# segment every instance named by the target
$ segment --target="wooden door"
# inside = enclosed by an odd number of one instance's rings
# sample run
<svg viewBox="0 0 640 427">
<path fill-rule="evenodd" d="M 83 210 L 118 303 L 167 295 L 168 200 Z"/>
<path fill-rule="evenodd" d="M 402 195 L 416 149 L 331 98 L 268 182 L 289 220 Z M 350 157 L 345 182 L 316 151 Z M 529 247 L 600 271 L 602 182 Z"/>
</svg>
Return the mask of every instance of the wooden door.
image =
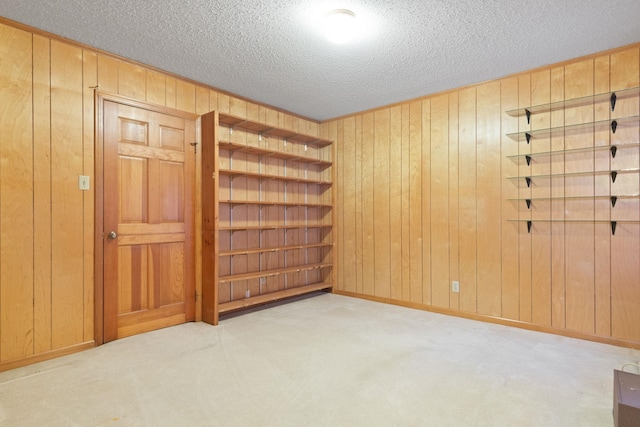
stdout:
<svg viewBox="0 0 640 427">
<path fill-rule="evenodd" d="M 108 100 L 102 102 L 103 180 L 103 228 L 102 233 L 104 262 L 103 275 L 104 342 L 193 320 L 195 311 L 193 219 L 194 183 L 194 150 L 189 144 L 195 141 L 195 119 L 177 116 Z"/>
</svg>

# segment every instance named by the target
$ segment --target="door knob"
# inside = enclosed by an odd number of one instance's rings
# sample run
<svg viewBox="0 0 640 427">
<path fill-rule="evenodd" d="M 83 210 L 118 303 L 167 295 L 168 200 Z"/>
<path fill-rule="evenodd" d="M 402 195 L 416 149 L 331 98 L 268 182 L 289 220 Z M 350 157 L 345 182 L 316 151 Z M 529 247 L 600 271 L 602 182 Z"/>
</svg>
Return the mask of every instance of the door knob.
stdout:
<svg viewBox="0 0 640 427">
<path fill-rule="evenodd" d="M 117 233 L 114 231 L 112 231 L 108 233 L 108 237 L 109 239 L 113 239 L 117 238 Z"/>
</svg>

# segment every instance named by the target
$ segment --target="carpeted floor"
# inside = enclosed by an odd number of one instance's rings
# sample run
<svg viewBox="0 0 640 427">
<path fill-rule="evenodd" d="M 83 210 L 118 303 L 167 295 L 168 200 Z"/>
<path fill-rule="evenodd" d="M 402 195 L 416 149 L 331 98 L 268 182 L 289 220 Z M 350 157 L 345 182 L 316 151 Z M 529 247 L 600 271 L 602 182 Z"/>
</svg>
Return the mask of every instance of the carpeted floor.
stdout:
<svg viewBox="0 0 640 427">
<path fill-rule="evenodd" d="M 95 349 L 0 374 L 0 426 L 298 426 L 613 426 L 612 409 L 613 369 L 640 360 L 639 351 L 463 319 L 330 294 L 321 295 L 225 319 L 217 328 L 203 323 L 186 324 L 116 341 Z"/>
</svg>

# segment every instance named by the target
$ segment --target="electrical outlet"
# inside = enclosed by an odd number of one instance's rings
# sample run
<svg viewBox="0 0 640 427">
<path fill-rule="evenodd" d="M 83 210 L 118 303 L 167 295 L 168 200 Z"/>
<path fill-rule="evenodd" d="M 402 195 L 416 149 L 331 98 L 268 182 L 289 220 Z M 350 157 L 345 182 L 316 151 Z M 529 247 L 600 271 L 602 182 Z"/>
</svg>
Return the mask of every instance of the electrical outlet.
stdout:
<svg viewBox="0 0 640 427">
<path fill-rule="evenodd" d="M 246 298 L 250 298 L 250 290 L 246 290 L 246 294 L 245 292 Z"/>
<path fill-rule="evenodd" d="M 460 284 L 459 281 L 452 281 L 452 292 L 454 292 L 458 293 L 460 291 L 459 288 Z"/>
<path fill-rule="evenodd" d="M 78 186 L 79 190 L 88 191 L 90 188 L 90 177 L 85 175 L 80 175 L 78 178 Z"/>
</svg>

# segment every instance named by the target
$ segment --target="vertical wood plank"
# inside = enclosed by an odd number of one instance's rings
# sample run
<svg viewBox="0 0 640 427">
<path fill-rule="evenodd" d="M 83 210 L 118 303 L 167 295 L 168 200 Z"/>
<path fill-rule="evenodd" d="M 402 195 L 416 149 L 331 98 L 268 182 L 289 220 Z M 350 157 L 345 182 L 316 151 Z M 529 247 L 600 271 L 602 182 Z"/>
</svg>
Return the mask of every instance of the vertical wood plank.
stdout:
<svg viewBox="0 0 640 427">
<path fill-rule="evenodd" d="M 374 117 L 373 113 L 367 113 L 363 115 L 362 124 L 362 173 L 361 184 L 362 188 L 363 236 L 363 293 L 366 295 L 374 295 L 375 291 L 375 275 L 374 270 L 375 266 L 374 249 L 374 216 L 366 213 L 374 212 L 374 177 L 375 173 L 374 154 Z"/>
<path fill-rule="evenodd" d="M 501 201 L 502 226 L 501 243 L 502 247 L 501 268 L 501 317 L 514 320 L 519 319 L 519 259 L 518 248 L 519 224 L 510 220 L 518 219 L 518 202 L 512 200 L 518 198 L 518 182 L 507 178 L 518 175 L 518 163 L 508 158 L 518 154 L 518 143 L 505 135 L 518 132 L 518 120 L 504 112 L 518 108 L 518 77 L 512 77 L 501 81 L 501 127 L 502 131 L 501 138 L 501 160 L 502 164 L 501 171 L 502 192 Z"/>
<path fill-rule="evenodd" d="M 146 99 L 146 72 L 142 67 L 122 61 L 118 61 L 118 93 L 121 95 L 141 100 Z"/>
<path fill-rule="evenodd" d="M 362 116 L 358 115 L 355 119 L 355 138 L 354 142 L 355 148 L 354 170 L 355 190 L 355 230 L 356 266 L 356 292 L 363 293 L 363 255 L 364 251 L 363 244 L 363 174 L 362 170 L 363 158 L 363 128 L 362 124 L 363 120 Z"/>
<path fill-rule="evenodd" d="M 431 137 L 430 144 L 431 152 L 430 175 L 431 179 L 430 196 L 434 202 L 430 203 L 431 235 L 430 261 L 431 273 L 431 304 L 435 306 L 449 308 L 449 247 L 450 243 L 449 228 L 449 182 L 448 159 L 449 155 L 448 142 L 449 138 L 448 117 L 448 108 L 449 100 L 448 95 L 435 97 L 431 99 Z"/>
<path fill-rule="evenodd" d="M 460 152 L 459 135 L 460 131 L 459 92 L 454 92 L 449 95 L 448 119 L 449 121 L 449 130 L 448 139 L 449 163 L 448 167 L 449 179 L 449 235 L 450 239 L 449 248 L 449 279 L 459 281 L 460 279 L 460 239 L 459 226 L 460 210 L 459 197 L 460 171 L 459 164 Z M 450 283 L 449 286 L 449 308 L 456 310 L 460 310 L 460 292 L 452 292 Z"/>
<path fill-rule="evenodd" d="M 566 328 L 590 334 L 594 333 L 595 324 L 594 307 L 594 270 L 595 260 L 594 223 L 567 222 L 565 226 L 566 248 Z M 594 217 L 594 200 L 570 198 L 594 195 L 594 178 L 588 177 L 565 177 L 565 219 L 593 221 Z M 565 96 L 569 99 L 593 94 L 593 60 L 585 60 L 565 67 Z M 575 153 L 570 156 L 565 155 L 565 173 L 593 171 L 593 151 L 584 153 Z M 593 105 L 565 109 L 565 125 L 588 122 L 593 119 Z M 570 134 L 565 135 L 565 149 L 593 146 L 593 131 L 586 130 L 576 135 Z"/>
<path fill-rule="evenodd" d="M 402 236 L 402 205 L 403 200 L 402 181 L 402 110 L 401 106 L 395 106 L 389 109 L 389 125 L 388 148 L 389 168 L 388 201 L 389 199 L 388 212 L 389 223 L 390 287 L 390 297 L 395 300 L 402 300 L 403 281 Z"/>
<path fill-rule="evenodd" d="M 33 137 L 34 207 L 34 335 L 34 353 L 40 353 L 51 349 L 51 227 L 51 166 L 50 162 L 51 148 L 50 132 L 51 128 L 50 117 L 50 39 L 34 34 L 33 41 Z"/>
<path fill-rule="evenodd" d="M 195 113 L 196 105 L 196 86 L 192 83 L 181 80 L 176 81 L 176 108 L 179 110 L 192 113 Z"/>
<path fill-rule="evenodd" d="M 118 93 L 118 61 L 110 57 L 98 54 L 98 81 L 99 89 L 107 92 Z"/>
<path fill-rule="evenodd" d="M 636 224 L 618 224 L 615 235 L 611 237 L 611 333 L 612 337 L 640 342 L 640 288 L 637 281 L 640 276 L 640 226 Z M 611 90 L 615 91 L 640 85 L 640 53 L 638 47 L 611 54 L 610 63 L 610 73 Z M 612 219 L 628 219 L 640 222 L 640 211 L 637 202 L 617 204 L 611 211 Z M 612 168 L 638 168 L 640 164 L 640 153 L 635 148 L 618 154 L 611 162 Z M 635 176 L 631 179 L 618 180 L 610 186 L 613 194 L 637 194 L 640 189 L 639 177 Z M 611 142 L 621 144 L 634 142 L 640 140 L 638 125 L 627 131 L 621 129 L 611 136 Z M 611 114 L 612 118 L 639 114 L 640 102 L 636 99 L 630 102 L 619 104 Z"/>
<path fill-rule="evenodd" d="M 165 105 L 166 101 L 166 79 L 164 74 L 151 70 L 146 70 L 146 100 L 147 102 L 159 105 Z"/>
<path fill-rule="evenodd" d="M 459 166 L 460 170 L 459 183 L 459 234 L 460 248 L 459 252 L 460 264 L 459 270 L 460 286 L 460 311 L 476 312 L 477 308 L 477 174 L 476 119 L 476 88 L 471 88 L 460 91 L 459 108 L 460 119 L 459 136 Z"/>
<path fill-rule="evenodd" d="M 431 199 L 432 195 L 431 172 L 431 134 L 432 130 L 431 119 L 431 99 L 426 99 L 421 102 L 421 142 L 422 194 L 421 220 L 423 233 L 422 240 L 423 244 L 422 251 L 422 300 L 423 304 L 432 305 L 432 300 L 432 235 L 431 231 L 432 219 Z"/>
<path fill-rule="evenodd" d="M 33 93 L 32 89 L 33 75 L 32 34 L 0 24 L 0 95 L 2 99 L 0 103 L 0 157 L 3 161 L 0 165 L 0 264 L 0 361 L 21 359 L 34 353 L 33 321 L 34 317 L 33 301 L 34 297 L 34 233 L 33 198 L 34 194 L 33 147 L 34 142 L 33 127 Z M 40 87 L 37 94 L 43 94 Z"/>
<path fill-rule="evenodd" d="M 196 86 L 196 99 L 195 114 L 202 115 L 212 111 L 210 107 L 210 100 L 209 91 L 207 88 L 200 86 Z M 201 175 L 196 173 L 197 177 Z"/>
<path fill-rule="evenodd" d="M 400 299 L 404 301 L 411 301 L 410 246 L 411 241 L 410 230 L 411 226 L 410 215 L 410 136 L 410 104 L 406 103 L 401 106 L 401 114 L 402 162 L 401 166 L 402 174 L 401 186 L 402 190 L 402 204 L 400 224 L 402 232 L 400 240 L 402 259 L 402 275 L 401 280 L 402 294 Z"/>
<path fill-rule="evenodd" d="M 95 156 L 94 143 L 95 103 L 93 87 L 98 86 L 98 59 L 95 53 L 84 49 L 82 53 L 83 67 L 83 129 L 82 166 L 83 174 L 90 177 L 90 191 L 82 191 L 83 205 L 83 242 L 84 264 L 83 270 L 84 312 L 84 341 L 91 341 L 94 337 L 94 303 L 95 297 L 94 293 L 95 285 L 94 279 L 95 253 L 94 235 L 95 225 Z"/>
<path fill-rule="evenodd" d="M 343 281 L 341 289 L 350 292 L 356 292 L 357 270 L 352 267 L 356 265 L 356 201 L 355 152 L 355 117 L 351 117 L 343 120 L 343 128 L 342 147 L 343 151 L 342 168 L 343 172 L 342 177 L 344 183 L 340 186 L 343 190 L 343 199 L 342 218 L 337 220 L 343 224 L 340 230 L 343 234 L 341 251 L 342 257 L 342 265 L 351 267 L 343 268 L 344 274 Z"/>
<path fill-rule="evenodd" d="M 526 322 L 531 322 L 531 267 L 532 245 L 531 233 L 528 232 L 526 223 L 521 222 L 518 227 L 519 235 L 519 320 Z M 531 105 L 530 96 L 530 74 L 519 76 L 518 100 L 520 109 Z M 519 198 L 531 197 L 531 189 L 524 184 L 523 179 L 518 179 L 519 193 Z M 531 219 L 531 213 L 519 203 L 519 220 L 525 220 Z M 519 155 L 526 154 L 531 152 L 531 147 L 523 141 L 519 141 Z M 530 128 L 524 117 L 520 117 L 519 122 L 519 131 L 521 132 Z M 526 176 L 528 169 L 524 165 L 520 165 L 520 176 Z"/>
<path fill-rule="evenodd" d="M 478 87 L 477 92 L 477 246 L 477 313 L 493 316 L 500 316 L 502 303 L 501 296 L 501 275 L 500 268 L 502 257 L 500 241 L 501 235 L 501 185 L 502 183 L 500 169 L 501 164 L 500 151 L 500 82 L 492 82 Z"/>
<path fill-rule="evenodd" d="M 374 187 L 374 245 L 375 265 L 374 269 L 375 277 L 375 296 L 390 298 L 391 294 L 390 247 L 390 146 L 389 138 L 390 126 L 390 109 L 385 109 L 374 112 L 374 158 L 375 172 L 373 177 Z"/>
<path fill-rule="evenodd" d="M 553 201 L 547 199 L 551 196 L 551 179 L 541 179 L 536 181 L 531 190 L 532 202 L 532 219 L 541 221 L 536 222 L 536 232 L 532 234 L 532 266 L 531 293 L 532 297 L 531 306 L 533 323 L 546 326 L 551 326 L 551 235 L 552 225 L 549 221 L 551 217 L 551 205 Z M 544 70 L 531 74 L 531 105 L 537 105 L 550 103 L 550 70 Z M 550 157 L 535 157 L 529 168 L 534 175 L 551 174 Z M 550 113 L 538 113 L 531 116 L 531 129 L 537 129 L 551 128 Z M 532 153 L 541 152 L 547 152 L 551 150 L 551 143 L 550 138 L 534 138 L 530 144 Z"/>
<path fill-rule="evenodd" d="M 52 182 L 52 288 L 52 347 L 56 349 L 82 342 L 83 338 L 84 301 L 83 290 L 83 229 L 77 225 L 83 223 L 83 196 L 77 186 L 78 175 L 82 174 L 83 162 L 83 137 L 82 126 L 77 125 L 83 121 L 82 98 L 82 49 L 52 40 L 51 45 L 51 132 L 52 148 L 51 152 Z"/>
<path fill-rule="evenodd" d="M 422 101 L 414 101 L 409 106 L 409 190 L 410 194 L 409 203 L 409 257 L 410 267 L 409 276 L 410 296 L 408 300 L 413 303 L 423 303 L 423 290 L 422 286 L 423 278 L 423 235 L 422 212 L 422 200 L 423 196 L 422 189 Z"/>
</svg>

